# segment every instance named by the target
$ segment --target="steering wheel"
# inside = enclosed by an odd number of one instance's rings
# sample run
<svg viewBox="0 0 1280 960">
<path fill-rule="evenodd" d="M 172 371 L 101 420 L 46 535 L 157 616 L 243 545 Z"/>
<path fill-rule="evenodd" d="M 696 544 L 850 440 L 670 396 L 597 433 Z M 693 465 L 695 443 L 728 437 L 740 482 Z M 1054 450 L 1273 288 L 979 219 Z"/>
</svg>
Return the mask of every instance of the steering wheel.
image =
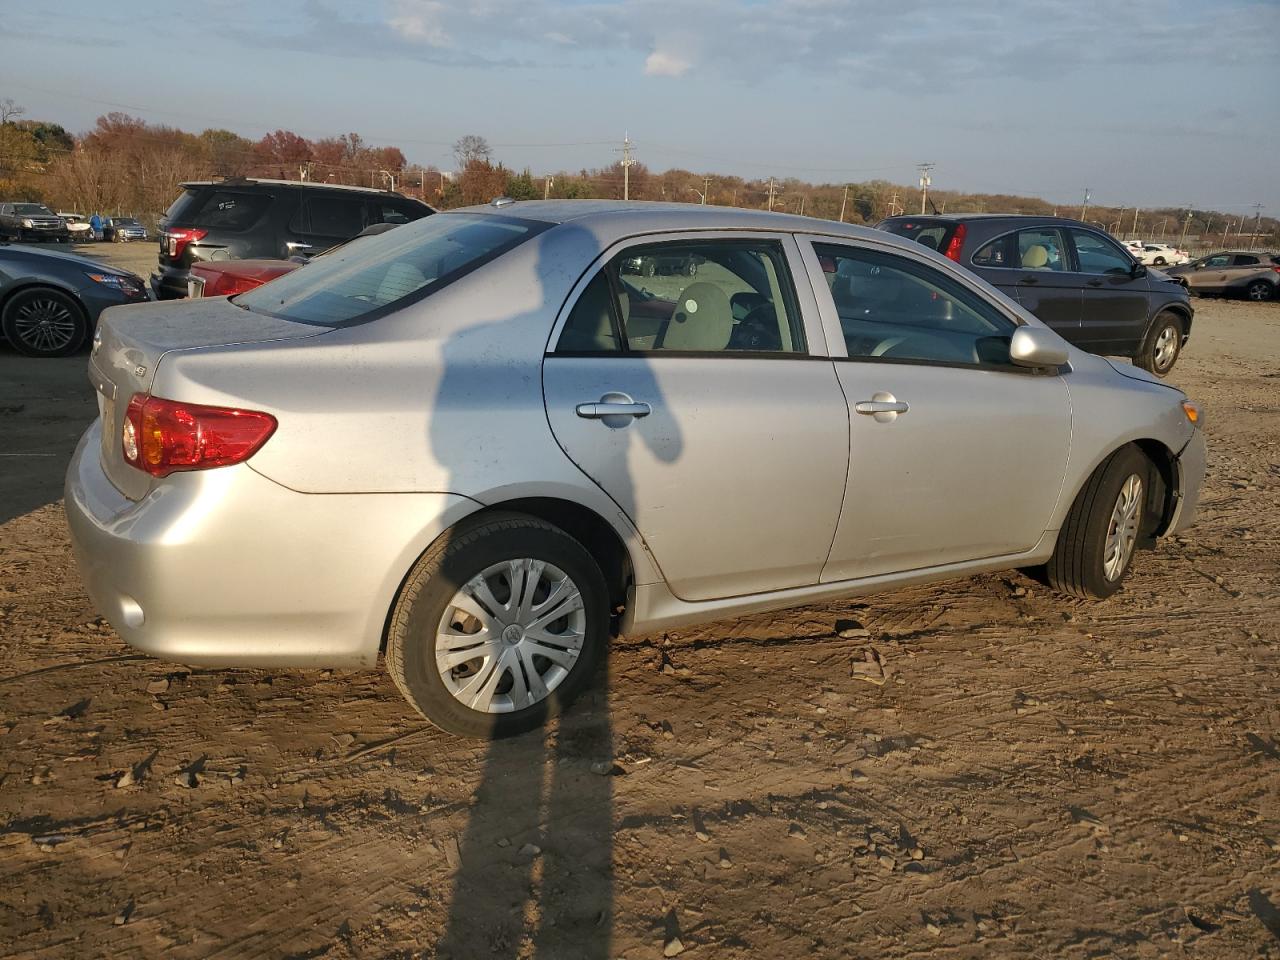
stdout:
<svg viewBox="0 0 1280 960">
<path fill-rule="evenodd" d="M 776 312 L 772 304 L 766 301 L 751 309 L 735 326 L 729 344 L 730 349 L 756 351 L 777 351 L 782 349 L 781 339 L 778 329 Z"/>
</svg>

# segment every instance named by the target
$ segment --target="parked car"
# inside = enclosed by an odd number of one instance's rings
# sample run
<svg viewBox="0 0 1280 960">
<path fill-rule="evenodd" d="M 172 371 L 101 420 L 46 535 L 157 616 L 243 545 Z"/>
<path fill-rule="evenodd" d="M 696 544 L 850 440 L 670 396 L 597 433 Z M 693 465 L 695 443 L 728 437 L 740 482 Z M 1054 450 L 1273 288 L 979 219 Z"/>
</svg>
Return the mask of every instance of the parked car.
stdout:
<svg viewBox="0 0 1280 960">
<path fill-rule="evenodd" d="M 115 242 L 144 241 L 148 239 L 148 234 L 144 225 L 134 217 L 113 217 L 108 220 L 104 227 L 104 240 Z"/>
<path fill-rule="evenodd" d="M 1182 266 L 1172 268 L 1166 272 L 1185 282 L 1191 291 L 1198 294 L 1232 294 L 1244 296 L 1253 301 L 1264 301 L 1280 298 L 1280 255 L 1259 251 L 1222 251 L 1202 258 Z"/>
<path fill-rule="evenodd" d="M 200 181 L 183 184 L 184 192 L 175 200 L 160 222 L 160 249 L 157 269 L 150 278 L 158 299 L 187 297 L 190 266 L 195 262 L 205 260 L 268 258 L 286 259 L 296 253 L 315 255 L 355 236 L 370 224 L 411 222 L 434 212 L 428 205 L 396 193 L 366 188 L 299 182 L 239 178 L 217 182 Z"/>
<path fill-rule="evenodd" d="M 69 242 L 69 232 L 65 221 L 43 204 L 28 202 L 2 202 L 0 206 L 0 240 L 34 241 L 51 240 L 59 242 Z"/>
<path fill-rule="evenodd" d="M 191 265 L 188 283 L 188 297 L 231 296 L 261 285 L 298 268 L 313 259 L 303 255 L 296 255 L 287 260 L 268 259 L 196 261 Z M 383 223 L 369 226 L 348 244 L 364 237 L 378 235 L 394 228 L 396 224 Z M 329 251 L 343 249 L 344 244 Z"/>
<path fill-rule="evenodd" d="M 56 215 L 66 223 L 70 242 L 84 242 L 91 241 L 93 237 L 91 226 L 88 220 L 84 215 L 76 213 L 66 213 L 60 212 Z"/>
<path fill-rule="evenodd" d="M 1143 243 L 1141 252 L 1137 254 L 1137 258 L 1142 264 L 1159 266 L 1185 264 L 1191 259 L 1188 253 L 1171 245 L 1160 243 L 1149 243 Z"/>
<path fill-rule="evenodd" d="M 55 357 L 69 355 L 81 347 L 96 327 L 101 312 L 109 306 L 146 301 L 147 295 L 145 283 L 135 275 L 71 253 L 0 243 L 0 330 L 13 349 L 29 357 Z"/>
<path fill-rule="evenodd" d="M 65 503 L 80 569 L 92 600 L 130 645 L 188 664 L 374 668 L 380 657 L 409 702 L 439 727 L 466 736 L 499 736 L 540 724 L 585 686 L 615 633 L 652 631 L 987 571 L 1031 567 L 1068 596 L 1103 598 L 1120 589 L 1137 549 L 1188 527 L 1196 508 L 1206 457 L 1196 406 L 1142 370 L 1074 348 L 1018 304 L 946 258 L 886 233 L 810 218 L 695 205 L 511 201 L 439 214 L 355 244 L 237 297 L 151 304 L 107 313 L 89 365 L 102 414 L 84 435 L 69 466 Z M 698 256 L 701 268 L 673 300 L 645 294 L 618 276 L 633 257 Z"/>
<path fill-rule="evenodd" d="M 1194 313 L 1186 288 L 1161 273 L 1151 273 L 1110 236 L 1080 221 L 1053 217 L 972 214 L 955 216 L 893 217 L 880 222 L 879 229 L 915 240 L 962 264 L 1032 312 L 1068 341 L 1094 353 L 1132 358 L 1134 363 L 1160 377 L 1168 376 L 1189 336 Z"/>
<path fill-rule="evenodd" d="M 650 277 L 657 275 L 694 277 L 697 273 L 698 263 L 695 258 L 687 256 L 637 257 L 629 259 L 621 264 L 620 272 L 643 275 Z"/>
</svg>

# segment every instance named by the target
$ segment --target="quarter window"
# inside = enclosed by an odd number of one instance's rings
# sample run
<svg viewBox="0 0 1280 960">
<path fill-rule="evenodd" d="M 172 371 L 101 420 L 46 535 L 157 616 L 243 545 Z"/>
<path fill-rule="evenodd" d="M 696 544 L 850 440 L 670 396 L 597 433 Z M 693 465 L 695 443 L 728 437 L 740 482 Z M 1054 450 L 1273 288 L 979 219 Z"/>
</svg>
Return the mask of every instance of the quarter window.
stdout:
<svg viewBox="0 0 1280 960">
<path fill-rule="evenodd" d="M 827 276 L 828 284 L 849 357 L 867 360 L 932 362 L 949 364 L 1010 366 L 1009 345 L 1015 324 L 992 305 L 937 269 L 899 256 L 864 249 L 832 245 L 814 245 Z"/>
<path fill-rule="evenodd" d="M 974 266 L 990 268 L 1004 268 L 1017 266 L 1010 252 L 1011 237 L 1006 236 L 996 239 L 986 244 L 973 255 L 972 262 Z"/>
<path fill-rule="evenodd" d="M 631 247 L 619 254 L 589 283 L 572 310 L 556 347 L 559 352 L 592 352 L 718 353 L 723 352 L 805 353 L 806 345 L 782 249 L 776 242 L 723 240 L 707 242 L 681 242 Z"/>
<path fill-rule="evenodd" d="M 1073 229 L 1071 233 L 1075 244 L 1080 273 L 1099 275 L 1130 275 L 1133 260 L 1117 246 L 1103 236 L 1087 231 Z"/>
</svg>

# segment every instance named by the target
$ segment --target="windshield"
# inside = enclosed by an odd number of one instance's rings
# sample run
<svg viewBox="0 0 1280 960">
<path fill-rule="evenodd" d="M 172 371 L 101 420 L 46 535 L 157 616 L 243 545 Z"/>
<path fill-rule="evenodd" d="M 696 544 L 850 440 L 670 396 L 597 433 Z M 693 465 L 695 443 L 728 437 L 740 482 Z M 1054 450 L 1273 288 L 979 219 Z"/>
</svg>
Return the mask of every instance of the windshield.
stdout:
<svg viewBox="0 0 1280 960">
<path fill-rule="evenodd" d="M 306 266 L 235 298 L 236 305 L 287 320 L 331 326 L 338 326 L 390 312 L 389 308 L 419 300 L 457 277 L 502 254 L 549 226 L 543 223 L 496 216 L 452 213 L 427 217 L 376 236 L 361 238 L 312 262 Z"/>
<path fill-rule="evenodd" d="M 17 214 L 30 215 L 35 214 L 52 216 L 55 214 L 42 204 L 28 203 L 17 203 L 14 208 Z"/>
</svg>

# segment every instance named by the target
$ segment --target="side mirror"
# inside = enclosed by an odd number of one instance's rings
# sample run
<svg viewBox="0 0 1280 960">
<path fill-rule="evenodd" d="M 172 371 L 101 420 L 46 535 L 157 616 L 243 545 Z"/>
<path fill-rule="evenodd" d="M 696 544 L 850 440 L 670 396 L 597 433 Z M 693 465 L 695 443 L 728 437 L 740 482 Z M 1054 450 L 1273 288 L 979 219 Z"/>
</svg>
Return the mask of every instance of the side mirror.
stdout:
<svg viewBox="0 0 1280 960">
<path fill-rule="evenodd" d="M 1027 367 L 1057 367 L 1067 363 L 1068 353 L 1065 343 L 1055 334 L 1048 330 L 1039 327 L 1021 326 L 1014 332 L 1009 346 L 1010 358 L 1014 364 Z"/>
<path fill-rule="evenodd" d="M 1148 269 L 1146 265 L 1136 261 L 1130 268 L 1130 275 L 1135 279 L 1143 277 L 1148 274 Z"/>
</svg>

